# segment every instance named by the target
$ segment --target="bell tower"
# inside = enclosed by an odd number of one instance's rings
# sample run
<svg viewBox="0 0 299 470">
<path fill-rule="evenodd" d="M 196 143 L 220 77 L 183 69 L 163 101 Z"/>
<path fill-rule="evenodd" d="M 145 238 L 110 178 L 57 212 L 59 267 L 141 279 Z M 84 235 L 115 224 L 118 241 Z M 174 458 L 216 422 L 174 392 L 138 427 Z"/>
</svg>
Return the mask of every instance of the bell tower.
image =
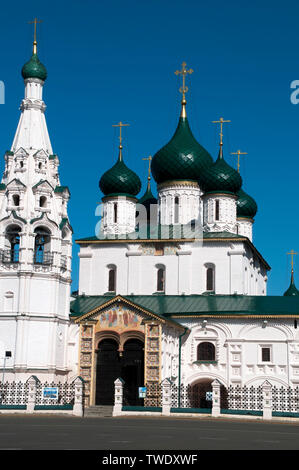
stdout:
<svg viewBox="0 0 299 470">
<path fill-rule="evenodd" d="M 68 331 L 71 273 L 72 229 L 69 222 L 67 209 L 70 193 L 67 187 L 61 185 L 58 172 L 59 159 L 52 149 L 45 118 L 46 105 L 43 100 L 43 90 L 48 72 L 37 56 L 36 26 L 39 20 L 35 19 L 33 50 L 31 58 L 21 69 L 25 87 L 25 96 L 21 103 L 21 113 L 15 136 L 10 150 L 5 153 L 5 167 L 0 187 L 0 358 L 4 357 L 4 351 L 8 350 L 12 351 L 12 358 L 6 361 L 6 377 L 10 380 L 25 379 L 33 374 L 44 380 L 52 380 L 56 376 L 66 376 L 68 372 L 66 347 Z"/>
</svg>

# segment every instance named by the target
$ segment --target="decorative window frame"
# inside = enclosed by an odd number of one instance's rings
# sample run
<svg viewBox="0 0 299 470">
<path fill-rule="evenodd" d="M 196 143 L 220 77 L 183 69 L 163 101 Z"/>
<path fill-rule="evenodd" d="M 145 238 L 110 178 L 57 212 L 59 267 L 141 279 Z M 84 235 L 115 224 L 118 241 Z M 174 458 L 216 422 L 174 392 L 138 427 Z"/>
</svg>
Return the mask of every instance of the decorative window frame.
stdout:
<svg viewBox="0 0 299 470">
<path fill-rule="evenodd" d="M 274 345 L 265 343 L 266 344 L 259 344 L 258 347 L 258 364 L 265 365 L 272 365 L 274 364 L 273 357 L 273 346 Z M 265 348 L 270 349 L 270 361 L 263 361 L 262 358 L 262 349 Z"/>
<path fill-rule="evenodd" d="M 42 174 L 46 174 L 47 170 L 47 167 L 48 155 L 44 150 L 40 150 L 33 155 L 35 162 L 35 172 L 38 173 Z"/>
</svg>

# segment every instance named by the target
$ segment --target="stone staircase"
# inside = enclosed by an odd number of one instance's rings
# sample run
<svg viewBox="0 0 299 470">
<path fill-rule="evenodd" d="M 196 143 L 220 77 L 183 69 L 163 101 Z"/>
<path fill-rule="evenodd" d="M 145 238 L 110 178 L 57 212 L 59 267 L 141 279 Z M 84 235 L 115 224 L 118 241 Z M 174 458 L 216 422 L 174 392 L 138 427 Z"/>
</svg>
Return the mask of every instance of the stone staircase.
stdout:
<svg viewBox="0 0 299 470">
<path fill-rule="evenodd" d="M 99 405 L 95 406 L 91 406 L 87 408 L 85 408 L 84 413 L 84 417 L 112 417 L 113 407 L 114 406 L 110 406 Z"/>
</svg>

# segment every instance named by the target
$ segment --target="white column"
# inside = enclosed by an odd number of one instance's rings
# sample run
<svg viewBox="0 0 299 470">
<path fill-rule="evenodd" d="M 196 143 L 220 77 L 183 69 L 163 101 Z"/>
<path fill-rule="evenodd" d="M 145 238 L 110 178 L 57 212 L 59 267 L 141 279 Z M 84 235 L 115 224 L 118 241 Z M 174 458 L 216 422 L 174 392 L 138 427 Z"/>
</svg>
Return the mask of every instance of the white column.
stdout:
<svg viewBox="0 0 299 470">
<path fill-rule="evenodd" d="M 162 415 L 170 416 L 171 402 L 171 381 L 167 378 L 162 381 Z"/>
<path fill-rule="evenodd" d="M 212 382 L 212 395 L 213 393 L 212 400 L 212 416 L 216 417 L 220 416 L 220 390 L 221 384 L 219 380 L 217 379 Z"/>
<path fill-rule="evenodd" d="M 32 376 L 27 380 L 29 388 L 28 393 L 27 413 L 33 413 L 34 411 L 36 400 L 36 392 L 37 378 L 33 376 Z"/>
<path fill-rule="evenodd" d="M 81 377 L 77 377 L 74 381 L 75 387 L 75 400 L 73 410 L 73 415 L 78 416 L 83 416 L 83 381 Z"/>
<path fill-rule="evenodd" d="M 122 414 L 123 398 L 123 393 L 124 383 L 123 379 L 119 378 L 114 382 L 115 386 L 115 396 L 114 401 L 113 416 L 119 416 Z"/>
<path fill-rule="evenodd" d="M 266 381 L 262 384 L 263 402 L 263 419 L 272 419 L 272 386 L 270 382 Z"/>
</svg>

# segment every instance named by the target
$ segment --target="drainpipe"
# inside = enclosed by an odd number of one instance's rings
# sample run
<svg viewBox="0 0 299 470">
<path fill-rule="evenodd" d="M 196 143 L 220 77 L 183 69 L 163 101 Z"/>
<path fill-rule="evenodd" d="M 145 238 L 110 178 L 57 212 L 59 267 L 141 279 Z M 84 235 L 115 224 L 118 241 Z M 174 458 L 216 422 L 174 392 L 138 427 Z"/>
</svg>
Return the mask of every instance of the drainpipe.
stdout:
<svg viewBox="0 0 299 470">
<path fill-rule="evenodd" d="M 184 331 L 179 337 L 179 361 L 178 380 L 178 406 L 180 409 L 181 395 L 181 351 L 182 337 L 187 333 L 188 329 L 185 326 Z"/>
</svg>

